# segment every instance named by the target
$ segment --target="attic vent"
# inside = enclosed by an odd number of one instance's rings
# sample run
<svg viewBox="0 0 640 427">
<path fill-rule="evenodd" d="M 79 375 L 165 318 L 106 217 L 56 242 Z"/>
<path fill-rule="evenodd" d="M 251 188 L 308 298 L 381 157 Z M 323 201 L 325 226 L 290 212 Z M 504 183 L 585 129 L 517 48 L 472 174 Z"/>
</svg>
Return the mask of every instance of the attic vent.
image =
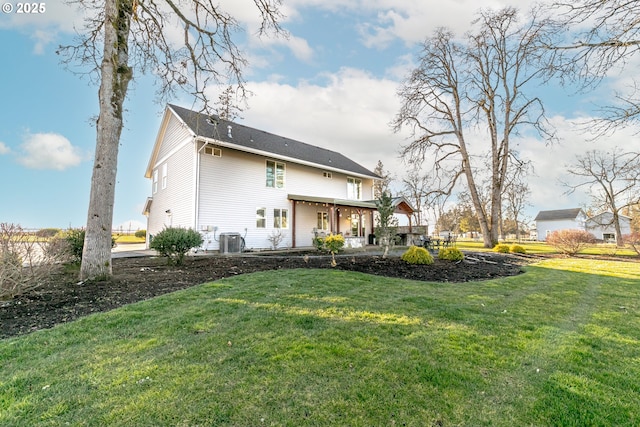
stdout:
<svg viewBox="0 0 640 427">
<path fill-rule="evenodd" d="M 204 149 L 204 153 L 215 157 L 221 157 L 222 155 L 222 150 L 219 148 L 211 146 L 205 146 Z"/>
<path fill-rule="evenodd" d="M 229 138 L 233 138 L 232 133 L 232 127 L 233 126 L 229 125 L 227 127 L 228 134 L 227 134 Z"/>
<path fill-rule="evenodd" d="M 323 174 L 324 177 L 327 178 L 331 179 L 332 177 L 332 173 L 327 171 L 324 171 Z"/>
</svg>

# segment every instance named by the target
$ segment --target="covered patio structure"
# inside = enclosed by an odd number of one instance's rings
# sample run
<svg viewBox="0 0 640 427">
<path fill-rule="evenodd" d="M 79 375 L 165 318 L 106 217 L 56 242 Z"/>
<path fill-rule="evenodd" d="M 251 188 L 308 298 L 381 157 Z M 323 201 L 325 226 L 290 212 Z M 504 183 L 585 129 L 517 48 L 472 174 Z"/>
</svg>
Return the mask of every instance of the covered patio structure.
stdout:
<svg viewBox="0 0 640 427">
<path fill-rule="evenodd" d="M 292 204 L 291 226 L 292 238 L 292 247 L 299 247 L 312 246 L 314 237 L 332 234 L 342 234 L 345 238 L 345 246 L 355 248 L 374 243 L 376 205 L 374 200 L 366 201 L 328 198 L 289 194 L 288 198 Z M 395 198 L 394 203 L 397 213 L 408 215 L 410 225 L 413 208 L 402 198 Z"/>
</svg>

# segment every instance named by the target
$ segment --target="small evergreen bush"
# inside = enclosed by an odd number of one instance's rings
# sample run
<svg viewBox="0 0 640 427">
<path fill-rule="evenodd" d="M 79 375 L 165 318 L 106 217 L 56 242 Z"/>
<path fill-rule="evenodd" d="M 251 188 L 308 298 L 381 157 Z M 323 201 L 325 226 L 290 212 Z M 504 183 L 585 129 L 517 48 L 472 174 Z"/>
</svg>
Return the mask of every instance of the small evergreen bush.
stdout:
<svg viewBox="0 0 640 427">
<path fill-rule="evenodd" d="M 85 230 L 82 228 L 71 228 L 57 234 L 52 240 L 51 244 L 52 248 L 56 248 L 58 250 L 66 250 L 70 258 L 71 262 L 79 264 L 82 260 L 83 249 L 85 237 Z M 66 245 L 62 245 L 60 242 L 56 242 L 57 238 L 66 241 Z M 116 246 L 116 241 L 112 236 L 112 248 Z"/>
<path fill-rule="evenodd" d="M 501 253 L 508 253 L 510 252 L 510 248 L 509 245 L 503 244 L 497 244 L 493 249 L 493 251 Z"/>
<path fill-rule="evenodd" d="M 180 227 L 169 227 L 164 229 L 156 235 L 150 243 L 150 248 L 155 250 L 162 256 L 167 257 L 169 264 L 181 265 L 187 252 L 191 249 L 200 246 L 203 241 L 202 236 L 196 231 L 192 229 L 187 229 Z"/>
<path fill-rule="evenodd" d="M 425 248 L 416 246 L 411 246 L 402 254 L 401 259 L 406 262 L 410 264 L 417 264 L 427 265 L 435 263 L 433 257 Z"/>
<path fill-rule="evenodd" d="M 526 251 L 523 246 L 517 245 L 512 245 L 510 248 L 510 252 L 513 253 L 525 254 L 526 252 Z"/>
<path fill-rule="evenodd" d="M 454 261 L 460 261 L 464 259 L 463 253 L 459 249 L 452 247 L 447 248 L 443 248 L 439 250 L 438 254 L 438 258 L 443 260 Z"/>
<path fill-rule="evenodd" d="M 135 237 L 138 238 L 146 238 L 146 230 L 137 230 L 134 234 Z"/>
</svg>

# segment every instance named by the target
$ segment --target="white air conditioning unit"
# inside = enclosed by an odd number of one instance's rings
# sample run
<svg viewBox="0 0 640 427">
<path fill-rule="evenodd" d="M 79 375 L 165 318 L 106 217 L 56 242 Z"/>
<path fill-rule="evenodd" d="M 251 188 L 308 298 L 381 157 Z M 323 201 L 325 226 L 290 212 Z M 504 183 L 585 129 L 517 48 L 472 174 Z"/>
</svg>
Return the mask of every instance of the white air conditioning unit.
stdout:
<svg viewBox="0 0 640 427">
<path fill-rule="evenodd" d="M 220 253 L 226 254 L 229 253 L 240 253 L 242 249 L 242 238 L 240 233 L 235 233 L 232 232 L 228 233 L 221 233 L 219 238 L 220 248 Z"/>
</svg>

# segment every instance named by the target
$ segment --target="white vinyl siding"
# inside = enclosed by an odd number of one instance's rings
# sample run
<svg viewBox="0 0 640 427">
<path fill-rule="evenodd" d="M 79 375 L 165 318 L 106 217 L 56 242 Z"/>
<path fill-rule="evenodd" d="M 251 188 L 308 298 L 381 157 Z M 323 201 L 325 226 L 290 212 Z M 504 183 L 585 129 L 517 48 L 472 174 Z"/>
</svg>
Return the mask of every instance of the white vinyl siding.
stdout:
<svg viewBox="0 0 640 427">
<path fill-rule="evenodd" d="M 149 234 L 156 235 L 166 226 L 193 228 L 195 204 L 193 185 L 193 160 L 195 155 L 193 145 L 189 144 L 184 146 L 167 159 L 165 163 L 154 170 L 154 189 L 157 188 L 158 180 L 156 179 L 158 170 L 160 175 L 160 183 L 164 188 L 153 195 L 153 200 L 147 228 Z M 171 186 L 164 178 L 167 170 L 171 170 L 172 176 Z M 171 215 L 167 215 L 167 211 L 171 211 Z"/>
<path fill-rule="evenodd" d="M 163 140 L 158 152 L 157 159 L 160 162 L 172 152 L 178 149 L 187 142 L 191 142 L 192 138 L 191 134 L 185 129 L 180 121 L 172 114 L 168 122 L 168 124 L 163 136 Z"/>
</svg>

